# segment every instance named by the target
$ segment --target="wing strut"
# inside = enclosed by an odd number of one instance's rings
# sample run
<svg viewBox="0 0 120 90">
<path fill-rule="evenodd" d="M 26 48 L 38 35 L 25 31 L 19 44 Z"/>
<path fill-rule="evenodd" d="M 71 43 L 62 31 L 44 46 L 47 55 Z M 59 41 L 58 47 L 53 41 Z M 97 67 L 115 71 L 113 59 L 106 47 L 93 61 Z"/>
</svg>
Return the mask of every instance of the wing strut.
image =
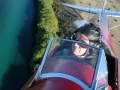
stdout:
<svg viewBox="0 0 120 90">
<path fill-rule="evenodd" d="M 108 0 L 104 0 L 104 1 L 101 13 L 100 14 L 98 22 L 99 20 L 100 22 L 101 16 L 104 12 L 107 1 Z"/>
</svg>

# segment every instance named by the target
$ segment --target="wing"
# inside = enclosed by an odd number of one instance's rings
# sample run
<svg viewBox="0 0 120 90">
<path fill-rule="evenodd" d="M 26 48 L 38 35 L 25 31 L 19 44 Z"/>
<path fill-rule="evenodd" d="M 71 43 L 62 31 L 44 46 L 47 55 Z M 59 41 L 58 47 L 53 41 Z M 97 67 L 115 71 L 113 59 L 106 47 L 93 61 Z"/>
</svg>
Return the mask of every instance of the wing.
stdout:
<svg viewBox="0 0 120 90">
<path fill-rule="evenodd" d="M 69 4 L 62 3 L 63 5 L 71 8 L 79 10 L 90 13 L 97 14 L 101 13 L 102 11 L 102 9 L 96 8 L 94 8 L 90 7 L 92 8 L 81 6 L 80 6 Z M 103 12 L 105 15 L 106 13 L 108 17 L 109 16 L 120 17 L 120 12 L 118 11 L 108 10 L 104 10 Z"/>
</svg>

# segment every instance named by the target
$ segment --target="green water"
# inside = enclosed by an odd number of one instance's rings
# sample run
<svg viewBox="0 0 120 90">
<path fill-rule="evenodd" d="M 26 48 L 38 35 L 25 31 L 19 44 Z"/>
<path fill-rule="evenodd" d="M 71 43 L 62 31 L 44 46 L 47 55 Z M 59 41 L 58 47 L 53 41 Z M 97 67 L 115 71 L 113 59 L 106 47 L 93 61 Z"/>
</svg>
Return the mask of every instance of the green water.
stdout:
<svg viewBox="0 0 120 90">
<path fill-rule="evenodd" d="M 31 0 L 0 0 L 0 88 L 2 88 L 2 90 L 15 90 L 20 88 L 25 82 L 30 77 L 31 73 L 29 70 L 28 63 L 30 59 L 32 50 L 32 46 L 33 38 L 32 39 L 33 33 L 32 28 L 34 27 L 33 24 L 33 20 L 30 19 L 34 19 L 33 12 L 34 14 L 32 7 L 33 9 L 33 1 Z M 4 86 L 7 85 L 7 87 Z"/>
</svg>

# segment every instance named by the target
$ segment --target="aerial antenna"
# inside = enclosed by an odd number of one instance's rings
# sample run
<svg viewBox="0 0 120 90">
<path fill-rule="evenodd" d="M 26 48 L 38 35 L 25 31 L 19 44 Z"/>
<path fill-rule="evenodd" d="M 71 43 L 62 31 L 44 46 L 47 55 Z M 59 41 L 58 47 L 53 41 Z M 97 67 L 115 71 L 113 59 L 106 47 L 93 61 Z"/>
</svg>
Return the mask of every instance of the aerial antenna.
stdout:
<svg viewBox="0 0 120 90">
<path fill-rule="evenodd" d="M 93 12 L 97 6 L 99 2 L 98 0 L 97 2 L 94 9 L 93 8 Z M 90 4 L 90 10 L 91 8 L 91 2 Z M 92 13 L 91 15 L 88 17 L 91 17 Z"/>
<path fill-rule="evenodd" d="M 108 29 L 111 30 L 115 28 L 120 26 L 120 25 L 117 21 L 117 20 L 115 21 L 119 24 L 115 26 L 114 26 L 111 28 Z M 119 10 L 118 9 L 120 5 L 119 5 L 115 14 L 114 15 L 115 17 L 116 14 Z M 114 20 L 114 16 L 113 18 Z M 116 0 L 116 1 L 117 1 L 118 0 Z"/>
<path fill-rule="evenodd" d="M 104 0 L 104 1 L 101 13 L 100 14 L 98 22 L 100 21 L 101 17 L 101 16 L 103 13 L 104 12 L 107 1 L 108 0 Z"/>
<path fill-rule="evenodd" d="M 119 26 L 120 26 L 120 24 L 117 25 L 109 29 L 110 30 L 115 28 Z"/>
</svg>

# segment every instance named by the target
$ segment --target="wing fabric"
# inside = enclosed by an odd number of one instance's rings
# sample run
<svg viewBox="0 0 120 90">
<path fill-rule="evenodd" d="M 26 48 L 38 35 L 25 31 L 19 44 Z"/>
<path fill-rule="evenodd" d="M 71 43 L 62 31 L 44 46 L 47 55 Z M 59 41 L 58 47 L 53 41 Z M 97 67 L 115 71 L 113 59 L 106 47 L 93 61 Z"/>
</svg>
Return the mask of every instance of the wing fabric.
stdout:
<svg viewBox="0 0 120 90">
<path fill-rule="evenodd" d="M 102 9 L 96 8 L 94 8 L 90 7 L 92 8 L 80 6 L 69 4 L 62 3 L 63 5 L 71 8 L 83 11 L 95 14 L 98 14 L 102 12 Z M 120 12 L 118 11 L 108 10 L 104 10 L 103 12 L 105 15 L 106 13 L 108 17 L 109 16 L 120 17 Z"/>
</svg>

